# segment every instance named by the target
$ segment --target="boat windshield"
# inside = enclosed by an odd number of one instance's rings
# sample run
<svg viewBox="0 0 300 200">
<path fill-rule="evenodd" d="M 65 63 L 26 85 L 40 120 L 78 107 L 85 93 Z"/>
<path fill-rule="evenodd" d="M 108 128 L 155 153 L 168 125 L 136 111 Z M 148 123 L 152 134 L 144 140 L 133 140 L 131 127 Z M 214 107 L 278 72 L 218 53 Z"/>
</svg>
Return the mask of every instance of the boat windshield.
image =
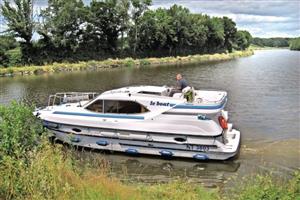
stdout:
<svg viewBox="0 0 300 200">
<path fill-rule="evenodd" d="M 109 100 L 96 100 L 96 101 L 87 106 L 86 109 L 92 111 L 92 112 L 105 113 L 125 114 L 133 114 L 144 113 L 149 111 L 147 108 L 140 104 L 136 102 L 130 101 Z"/>
</svg>

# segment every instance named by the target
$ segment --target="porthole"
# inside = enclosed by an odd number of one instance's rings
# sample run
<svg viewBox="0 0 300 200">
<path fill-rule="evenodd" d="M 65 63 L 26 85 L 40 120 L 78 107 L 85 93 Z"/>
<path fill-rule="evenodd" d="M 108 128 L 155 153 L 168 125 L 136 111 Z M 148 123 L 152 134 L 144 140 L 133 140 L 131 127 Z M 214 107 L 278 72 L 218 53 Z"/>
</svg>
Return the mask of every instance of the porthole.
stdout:
<svg viewBox="0 0 300 200">
<path fill-rule="evenodd" d="M 179 142 L 186 142 L 186 138 L 182 137 L 177 137 L 173 139 L 176 141 Z"/>
<path fill-rule="evenodd" d="M 81 132 L 81 129 L 75 128 L 71 129 L 75 132 L 79 132 L 77 133 Z"/>
</svg>

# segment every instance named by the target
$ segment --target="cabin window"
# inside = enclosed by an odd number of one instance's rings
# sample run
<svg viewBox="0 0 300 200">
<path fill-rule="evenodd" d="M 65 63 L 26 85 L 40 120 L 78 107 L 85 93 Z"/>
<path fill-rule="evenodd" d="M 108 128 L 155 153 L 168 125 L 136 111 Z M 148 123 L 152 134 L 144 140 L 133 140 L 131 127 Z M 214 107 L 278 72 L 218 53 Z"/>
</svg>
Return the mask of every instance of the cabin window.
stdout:
<svg viewBox="0 0 300 200">
<path fill-rule="evenodd" d="M 102 113 L 103 111 L 103 100 L 97 100 L 91 104 L 90 105 L 86 107 L 86 109 L 91 111 L 96 112 Z"/>
<path fill-rule="evenodd" d="M 109 100 L 105 100 L 104 111 L 106 113 L 118 113 L 118 101 Z"/>
<path fill-rule="evenodd" d="M 128 101 L 123 101 L 109 100 L 105 100 L 104 103 L 104 112 L 107 113 L 117 113 L 132 114 L 148 112 L 148 109 L 146 108 L 142 105 L 136 102 Z"/>
</svg>

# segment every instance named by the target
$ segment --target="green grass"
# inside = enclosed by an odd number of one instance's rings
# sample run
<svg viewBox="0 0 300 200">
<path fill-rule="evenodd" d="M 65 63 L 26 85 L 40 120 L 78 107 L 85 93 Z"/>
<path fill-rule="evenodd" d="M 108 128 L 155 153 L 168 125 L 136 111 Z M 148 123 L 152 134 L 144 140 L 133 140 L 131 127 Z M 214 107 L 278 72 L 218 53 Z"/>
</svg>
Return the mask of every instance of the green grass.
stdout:
<svg viewBox="0 0 300 200">
<path fill-rule="evenodd" d="M 289 47 L 275 47 L 261 46 L 256 45 L 252 44 L 251 44 L 249 48 L 251 50 L 270 50 L 275 49 L 273 50 L 278 49 L 286 49 Z"/>
<path fill-rule="evenodd" d="M 290 49 L 293 50 L 298 50 L 299 52 L 300 48 L 300 37 L 298 38 L 292 39 L 290 42 Z"/>
<path fill-rule="evenodd" d="M 47 131 L 42 129 L 39 121 L 31 114 L 32 109 L 24 104 L 14 102 L 7 106 L 0 106 L 0 199 L 22 199 L 39 200 L 48 199 L 79 200 L 86 199 L 94 200 L 98 199 L 113 200 L 155 200 L 159 199 L 168 200 L 216 200 L 220 199 L 253 200 L 259 199 L 274 200 L 297 200 L 300 196 L 300 171 L 296 172 L 291 180 L 283 180 L 271 174 L 263 175 L 257 175 L 250 177 L 244 177 L 237 188 L 233 188 L 229 195 L 225 196 L 217 189 L 207 189 L 198 184 L 190 183 L 185 180 L 174 181 L 166 184 L 152 184 L 150 185 L 138 183 L 130 184 L 125 182 L 121 182 L 116 178 L 111 176 L 109 164 L 105 159 L 85 158 L 84 162 L 76 157 L 76 150 L 72 149 L 63 149 L 62 145 L 53 145 L 49 143 L 46 137 Z"/>
<path fill-rule="evenodd" d="M 236 51 L 232 53 L 215 54 L 195 55 L 185 56 L 179 57 L 168 57 L 156 58 L 138 59 L 129 58 L 121 59 L 109 59 L 102 61 L 92 61 L 72 63 L 54 63 L 49 65 L 39 66 L 17 66 L 5 68 L 0 68 L 0 76 L 17 75 L 26 75 L 46 73 L 51 73 L 65 71 L 95 70 L 110 68 L 121 67 L 133 67 L 144 66 L 181 64 L 196 63 L 205 63 L 217 61 L 221 61 L 233 59 L 240 57 L 253 55 L 253 50 L 247 50 L 245 51 Z"/>
<path fill-rule="evenodd" d="M 247 200 L 265 199 L 268 200 L 300 200 L 300 171 L 296 171 L 292 179 L 288 180 L 284 180 L 280 178 L 276 178 L 274 175 L 270 174 L 260 175 L 260 174 L 249 177 L 244 177 L 242 182 L 239 187 L 233 190 L 232 194 L 228 199 Z"/>
</svg>

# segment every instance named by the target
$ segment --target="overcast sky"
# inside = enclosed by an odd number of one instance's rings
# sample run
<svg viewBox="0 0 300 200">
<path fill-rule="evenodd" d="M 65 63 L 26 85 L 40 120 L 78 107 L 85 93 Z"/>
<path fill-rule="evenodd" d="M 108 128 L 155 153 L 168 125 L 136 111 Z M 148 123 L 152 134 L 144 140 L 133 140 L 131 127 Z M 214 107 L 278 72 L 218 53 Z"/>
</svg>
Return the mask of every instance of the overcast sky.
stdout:
<svg viewBox="0 0 300 200">
<path fill-rule="evenodd" d="M 238 29 L 248 30 L 253 36 L 260 37 L 295 37 L 300 36 L 300 0 L 222 0 L 153 0 L 153 5 L 149 8 L 154 9 L 159 7 L 163 7 L 167 8 L 175 4 L 181 5 L 188 8 L 191 12 L 207 14 L 213 16 L 227 16 L 231 18 L 236 22 Z M 47 4 L 47 0 L 35 0 L 36 8 L 44 7 Z M 1 25 L 3 30 L 6 25 Z M 86 4 L 89 0 L 84 0 Z M 4 0 L 0 0 L 1 4 Z"/>
</svg>

